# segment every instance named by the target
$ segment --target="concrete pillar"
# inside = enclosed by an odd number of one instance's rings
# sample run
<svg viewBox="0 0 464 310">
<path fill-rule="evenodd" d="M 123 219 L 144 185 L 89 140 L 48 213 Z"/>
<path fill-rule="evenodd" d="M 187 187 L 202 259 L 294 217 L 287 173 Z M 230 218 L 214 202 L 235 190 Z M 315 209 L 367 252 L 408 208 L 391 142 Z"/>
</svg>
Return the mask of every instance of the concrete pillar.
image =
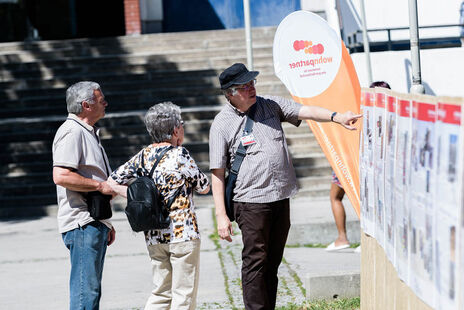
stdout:
<svg viewBox="0 0 464 310">
<path fill-rule="evenodd" d="M 124 0 L 124 9 L 125 21 L 126 35 L 137 35 L 141 34 L 141 26 L 140 11 L 140 7 L 139 0 Z"/>
</svg>

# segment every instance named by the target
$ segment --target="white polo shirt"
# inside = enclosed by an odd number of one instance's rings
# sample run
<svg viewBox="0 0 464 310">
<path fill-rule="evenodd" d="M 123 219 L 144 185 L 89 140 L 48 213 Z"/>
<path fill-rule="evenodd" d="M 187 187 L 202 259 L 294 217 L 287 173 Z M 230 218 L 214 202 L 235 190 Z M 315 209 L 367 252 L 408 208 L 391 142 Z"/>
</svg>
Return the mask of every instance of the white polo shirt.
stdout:
<svg viewBox="0 0 464 310">
<path fill-rule="evenodd" d="M 69 114 L 67 120 L 61 125 L 56 134 L 54 139 L 52 148 L 53 154 L 53 166 L 70 168 L 81 176 L 99 181 L 105 181 L 111 171 L 106 153 L 98 138 L 99 130 L 82 121 L 74 114 Z M 85 197 L 85 193 L 70 190 L 58 185 L 57 186 L 58 216 L 57 214 L 59 232 L 63 233 L 85 225 L 95 220 L 89 214 Z M 110 221 L 106 220 L 101 220 L 107 227 L 112 228 Z"/>
</svg>

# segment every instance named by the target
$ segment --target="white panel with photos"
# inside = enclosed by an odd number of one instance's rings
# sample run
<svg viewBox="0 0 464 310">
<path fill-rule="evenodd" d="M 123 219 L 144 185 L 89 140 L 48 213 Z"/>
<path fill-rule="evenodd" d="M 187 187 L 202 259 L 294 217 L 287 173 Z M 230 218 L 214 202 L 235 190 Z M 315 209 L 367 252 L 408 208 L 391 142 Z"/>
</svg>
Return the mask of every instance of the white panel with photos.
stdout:
<svg viewBox="0 0 464 310">
<path fill-rule="evenodd" d="M 407 284 L 409 283 L 409 243 L 410 221 L 410 205 L 409 201 L 410 169 L 411 133 L 411 117 L 412 109 L 410 100 L 404 99 L 398 99 L 397 104 L 397 144 L 395 158 L 394 194 L 393 201 L 396 222 L 395 225 L 395 266 L 397 270 L 399 278 Z"/>
<path fill-rule="evenodd" d="M 376 96 L 374 112 L 375 125 L 374 136 L 374 193 L 375 219 L 375 237 L 378 243 L 384 248 L 385 232 L 385 217 L 384 194 L 384 177 L 385 155 L 385 132 L 386 124 L 385 120 L 386 116 L 385 105 L 386 96 L 385 93 L 376 93 Z"/>
<path fill-rule="evenodd" d="M 459 223 L 460 210 L 459 206 L 462 199 L 462 191 L 457 190 L 462 182 L 462 158 L 462 138 L 461 117 L 461 106 L 454 104 L 438 103 L 437 139 L 437 148 L 436 167 L 437 179 L 435 203 L 435 286 L 437 293 L 437 309 L 457 309 L 457 262 L 457 234 Z"/>
<path fill-rule="evenodd" d="M 385 200 L 385 250 L 387 257 L 394 266 L 395 262 L 395 233 L 396 219 L 393 210 L 394 185 L 395 167 L 395 163 L 397 132 L 397 119 L 396 106 L 397 100 L 395 96 L 387 94 L 386 101 L 386 119 L 385 142 Z"/>
<path fill-rule="evenodd" d="M 361 166 L 360 180 L 363 184 L 362 187 L 362 191 L 360 194 L 362 202 L 361 213 L 362 218 L 361 219 L 362 227 L 365 233 L 375 238 L 374 213 L 374 197 L 373 193 L 374 183 L 374 124 L 374 110 L 373 106 L 374 102 L 374 93 L 369 91 L 363 93 L 364 104 L 363 115 L 363 155 L 362 153 L 360 162 Z"/>
<path fill-rule="evenodd" d="M 411 270 L 414 275 L 410 279 L 410 284 L 416 294 L 428 304 L 433 306 L 435 301 L 433 281 L 434 264 L 433 263 L 433 220 L 434 213 L 433 206 L 433 191 L 434 167 L 433 160 L 436 155 L 435 136 L 435 131 L 436 105 L 423 102 L 413 101 L 412 139 L 411 156 L 411 196 L 410 200 L 411 204 L 411 212 L 410 261 Z"/>
</svg>

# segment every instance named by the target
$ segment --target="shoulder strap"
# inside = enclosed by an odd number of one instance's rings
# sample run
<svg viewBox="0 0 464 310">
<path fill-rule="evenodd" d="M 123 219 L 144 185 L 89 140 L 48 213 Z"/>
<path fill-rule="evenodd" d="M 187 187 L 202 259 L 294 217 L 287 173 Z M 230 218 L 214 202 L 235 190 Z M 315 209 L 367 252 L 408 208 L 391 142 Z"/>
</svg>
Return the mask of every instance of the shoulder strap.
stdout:
<svg viewBox="0 0 464 310">
<path fill-rule="evenodd" d="M 108 166 L 109 166 L 106 160 L 105 155 L 103 152 L 103 151 L 100 139 L 99 138 L 94 129 L 94 135 L 93 135 L 96 139 L 102 154 L 102 155 L 105 165 L 107 175 L 110 176 L 110 172 Z M 83 125 L 76 120 L 68 117 L 67 120 L 70 120 L 75 122 L 86 130 L 88 129 L 83 126 Z M 143 159 L 143 156 L 142 157 Z"/>
<path fill-rule="evenodd" d="M 168 147 L 156 156 L 155 162 L 148 176 L 151 179 L 157 166 L 159 162 L 165 155 L 168 151 L 174 148 L 172 145 Z M 182 188 L 183 187 L 179 187 L 174 194 L 168 201 L 167 206 L 166 204 L 166 208 L 168 211 L 170 207 L 179 194 Z M 144 167 L 143 151 L 142 154 L 142 167 Z"/>
<path fill-rule="evenodd" d="M 246 154 L 246 147 L 244 147 L 241 141 L 240 144 L 236 152 L 236 155 L 234 161 L 230 170 L 230 174 L 231 173 L 238 175 L 239 170 L 242 163 Z M 241 136 L 245 136 L 252 132 L 252 129 L 254 122 L 253 120 L 256 108 L 257 102 L 250 108 L 250 111 L 247 117 L 247 118 L 244 130 Z"/>
<path fill-rule="evenodd" d="M 151 178 L 152 178 L 154 171 L 156 168 L 159 162 L 164 156 L 167 152 L 173 148 L 172 144 L 171 146 L 168 147 L 160 153 L 156 155 L 155 162 L 148 176 Z M 143 152 L 142 154 L 142 166 L 143 164 Z"/>
</svg>

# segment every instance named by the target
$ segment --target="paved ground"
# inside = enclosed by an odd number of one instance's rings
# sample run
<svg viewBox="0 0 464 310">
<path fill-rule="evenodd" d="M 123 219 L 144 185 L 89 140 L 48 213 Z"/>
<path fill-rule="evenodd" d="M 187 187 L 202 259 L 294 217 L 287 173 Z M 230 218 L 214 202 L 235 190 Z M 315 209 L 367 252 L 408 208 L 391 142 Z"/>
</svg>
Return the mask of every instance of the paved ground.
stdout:
<svg viewBox="0 0 464 310">
<path fill-rule="evenodd" d="M 57 229 L 55 216 L 48 216 L 43 218 L 5 221 L 0 221 L 0 309 L 30 309 L 41 310 L 66 309 L 68 300 L 69 257 Z M 101 309 L 142 309 L 151 288 L 151 268 L 142 234 L 136 234 L 131 231 L 124 214 L 117 211 L 112 219 L 117 232 L 117 241 L 108 249 L 103 277 L 103 296 L 101 302 Z M 202 236 L 200 283 L 197 309 L 226 309 L 243 308 L 240 283 L 241 249 L 241 238 L 238 234 L 232 243 L 217 241 L 209 237 L 214 233 L 213 210 L 212 204 L 204 203 L 197 210 Z M 327 253 L 323 249 L 299 246 L 286 248 L 283 262 L 279 270 L 279 278 L 278 307 L 291 302 L 300 304 L 305 298 L 305 278 L 310 274 L 329 274 L 335 272 L 359 272 L 360 264 L 360 256 L 351 249 L 336 253 Z M 299 230 L 306 226 L 308 230 L 324 222 L 327 227 L 334 226 L 329 203 L 325 200 L 309 201 L 302 199 L 297 199 L 292 202 L 292 221 Z M 356 216 L 348 205 L 348 221 L 356 222 Z M 305 244 L 304 239 L 299 245 Z"/>
</svg>

